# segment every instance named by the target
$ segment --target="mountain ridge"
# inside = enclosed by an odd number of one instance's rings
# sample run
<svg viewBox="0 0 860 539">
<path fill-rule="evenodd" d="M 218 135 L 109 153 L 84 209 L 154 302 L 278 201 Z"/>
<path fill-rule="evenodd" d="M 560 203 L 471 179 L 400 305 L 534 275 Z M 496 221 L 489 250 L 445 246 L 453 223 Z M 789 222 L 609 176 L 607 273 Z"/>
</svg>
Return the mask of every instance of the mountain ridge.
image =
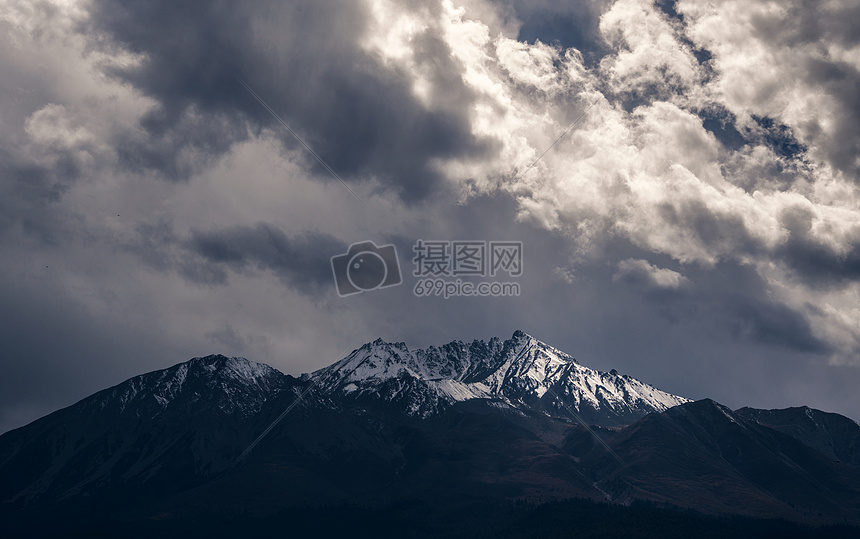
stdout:
<svg viewBox="0 0 860 539">
<path fill-rule="evenodd" d="M 404 343 L 389 343 L 379 339 L 364 345 L 331 366 L 303 375 L 303 379 L 312 381 L 324 390 L 357 399 L 366 394 L 379 395 L 391 401 L 402 401 L 403 409 L 411 415 L 426 417 L 455 402 L 473 399 L 491 399 L 509 406 L 569 418 L 571 409 L 592 423 L 608 426 L 622 425 L 651 412 L 658 412 L 690 400 L 670 393 L 613 370 L 607 373 L 584 366 L 571 356 L 518 330 L 506 342 L 494 337 L 488 342 L 475 340 L 470 345 L 457 340 L 442 346 L 410 351 Z"/>
<path fill-rule="evenodd" d="M 848 418 L 804 408 L 764 411 L 747 408 L 734 411 L 709 399 L 690 401 L 613 371 L 606 373 L 586 367 L 569 355 L 518 330 L 511 339 L 452 343 L 412 351 L 402 342 L 371 341 L 323 369 L 295 377 L 248 359 L 218 355 L 201 357 L 132 378 L 0 437 L 0 514 L 86 514 L 110 511 L 132 520 L 215 514 L 272 514 L 285 508 L 358 503 L 379 508 L 402 499 L 449 508 L 465 503 L 526 501 L 531 504 L 577 497 L 625 505 L 638 500 L 689 507 L 705 513 L 767 516 L 811 523 L 860 522 L 860 468 L 850 459 L 860 438 L 860 425 Z"/>
</svg>

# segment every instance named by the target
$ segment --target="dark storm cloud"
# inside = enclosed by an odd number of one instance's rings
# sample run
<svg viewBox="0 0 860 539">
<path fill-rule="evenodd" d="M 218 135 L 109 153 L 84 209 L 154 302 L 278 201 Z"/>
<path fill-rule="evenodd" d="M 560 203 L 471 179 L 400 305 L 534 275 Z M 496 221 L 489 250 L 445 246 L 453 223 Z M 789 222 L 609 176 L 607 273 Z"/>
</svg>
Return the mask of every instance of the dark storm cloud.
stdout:
<svg viewBox="0 0 860 539">
<path fill-rule="evenodd" d="M 756 302 L 754 298 L 744 297 L 735 297 L 728 301 L 727 321 L 735 337 L 762 344 L 822 355 L 832 353 L 834 349 L 813 335 L 810 325 L 803 315 L 783 305 L 761 298 Z"/>
<path fill-rule="evenodd" d="M 670 314 L 670 321 L 686 324 L 692 323 L 700 328 L 707 328 L 715 336 L 766 347 L 787 350 L 797 353 L 825 356 L 834 352 L 834 348 L 817 337 L 804 314 L 780 302 L 769 293 L 767 284 L 753 267 L 733 261 L 725 261 L 710 270 L 693 265 L 684 267 L 688 281 L 679 293 L 646 296 L 663 315 Z"/>
<path fill-rule="evenodd" d="M 820 287 L 843 287 L 860 279 L 860 228 L 854 226 L 846 235 L 846 241 L 839 245 L 826 244 L 816 237 L 813 228 L 817 217 L 809 208 L 801 206 L 790 206 L 783 210 L 779 216 L 780 226 L 789 233 L 786 239 L 772 247 L 767 246 L 750 232 L 739 214 L 718 212 L 708 208 L 701 200 L 681 200 L 674 203 L 664 203 L 657 208 L 664 223 L 676 228 L 685 230 L 699 243 L 707 246 L 722 259 L 737 259 L 744 256 L 771 260 L 782 263 L 793 275 L 807 286 Z"/>
<path fill-rule="evenodd" d="M 232 355 L 241 354 L 250 349 L 254 349 L 258 350 L 262 348 L 270 352 L 270 340 L 264 335 L 255 335 L 257 334 L 243 335 L 230 324 L 226 324 L 215 331 L 207 332 L 205 336 L 208 340 L 216 344 L 222 353 L 228 353 Z"/>
<path fill-rule="evenodd" d="M 606 256 L 612 258 L 632 255 L 638 258 L 629 258 L 620 262 L 612 280 L 618 295 L 631 294 L 640 298 L 668 323 L 710 328 L 711 333 L 736 341 L 779 348 L 800 353 L 824 355 L 835 351 L 815 335 L 805 315 L 777 301 L 767 293 L 767 284 L 754 268 L 731 261 L 721 262 L 714 268 L 708 269 L 693 265 L 681 265 L 667 257 L 657 257 L 617 240 L 607 247 Z M 663 268 L 650 264 L 640 257 L 651 256 L 667 266 Z"/>
<path fill-rule="evenodd" d="M 642 259 L 627 259 L 618 263 L 618 270 L 612 277 L 613 282 L 623 283 L 654 301 L 660 302 L 677 295 L 685 295 L 688 282 L 679 272 L 665 268 L 659 268 Z"/>
<path fill-rule="evenodd" d="M 719 265 L 716 272 L 692 271 L 691 281 L 696 283 L 695 292 L 683 298 L 689 307 L 688 312 L 697 311 L 699 318 L 720 333 L 728 331 L 732 339 L 797 352 L 824 356 L 834 352 L 834 348 L 817 337 L 804 314 L 777 301 L 769 294 L 767 284 L 753 268 L 737 263 L 728 262 Z"/>
<path fill-rule="evenodd" d="M 784 210 L 780 217 L 781 224 L 790 234 L 787 240 L 777 248 L 775 255 L 782 260 L 806 283 L 813 286 L 841 286 L 860 280 L 860 227 L 854 227 L 844 250 L 837 251 L 815 239 L 812 230 L 815 216 L 809 209 L 801 207 L 789 207 Z"/>
<path fill-rule="evenodd" d="M 228 285 L 230 273 L 246 273 L 250 271 L 271 272 L 284 286 L 311 297 L 317 297 L 334 289 L 330 257 L 346 252 L 348 247 L 346 243 L 328 234 L 312 231 L 307 231 L 291 236 L 275 225 L 261 222 L 253 226 L 236 226 L 207 230 L 194 229 L 187 235 L 177 234 L 171 221 L 162 220 L 138 225 L 134 240 L 120 246 L 121 250 L 132 254 L 148 266 L 160 272 L 176 272 L 190 282 L 210 286 Z"/>
<path fill-rule="evenodd" d="M 174 265 L 172 254 L 169 248 L 180 241 L 172 222 L 165 218 L 152 222 L 143 222 L 136 226 L 133 240 L 122 245 L 121 250 L 132 253 L 148 266 L 162 272 L 171 269 Z"/>
<path fill-rule="evenodd" d="M 225 153 L 236 143 L 246 139 L 247 130 L 239 115 L 219 113 L 201 114 L 193 105 L 176 114 L 167 111 L 164 106 L 158 106 L 143 116 L 139 122 L 144 131 L 122 134 L 115 147 L 119 161 L 128 170 L 142 174 L 149 170 L 159 171 L 165 178 L 174 181 L 185 179 L 198 172 L 215 158 Z"/>
<path fill-rule="evenodd" d="M 733 213 L 715 211 L 708 207 L 702 199 L 683 199 L 670 203 L 662 203 L 655 208 L 664 223 L 676 229 L 684 230 L 698 242 L 709 247 L 716 253 L 731 253 L 735 255 L 760 251 L 764 248 L 750 233 L 740 215 Z"/>
<path fill-rule="evenodd" d="M 290 148 L 296 143 L 236 79 L 239 75 L 276 112 L 345 180 L 354 182 L 373 176 L 408 202 L 420 200 L 438 187 L 442 179 L 430 164 L 437 158 L 481 154 L 492 150 L 492 142 L 472 137 L 466 106 L 471 98 L 459 75 L 462 69 L 452 58 L 448 46 L 430 28 L 416 40 L 416 60 L 442 97 L 428 107 L 416 100 L 411 91 L 411 75 L 386 66 L 362 51 L 359 42 L 366 30 L 366 15 L 358 3 L 329 0 L 282 2 L 263 0 L 242 3 L 159 0 L 148 2 L 106 0 L 94 2 L 90 31 L 95 45 L 106 51 L 115 46 L 144 56 L 139 65 L 109 69 L 108 73 L 158 101 L 156 106 L 141 122 L 143 137 L 129 137 L 118 145 L 123 162 L 135 169 L 153 169 L 172 179 L 187 177 L 195 168 L 188 164 L 189 154 L 216 157 L 260 127 L 274 128 Z M 308 161 L 323 178 L 328 176 L 315 162 Z"/>
<path fill-rule="evenodd" d="M 290 237 L 274 226 L 264 223 L 251 227 L 236 227 L 215 231 L 194 231 L 186 244 L 188 250 L 198 255 L 205 266 L 209 268 L 202 276 L 201 280 L 206 281 L 205 276 L 225 268 L 238 272 L 251 268 L 264 271 L 271 271 L 284 285 L 308 295 L 317 295 L 333 289 L 333 279 L 330 261 L 331 257 L 346 252 L 347 244 L 329 235 L 316 232 L 307 232 L 298 236 Z"/>
<path fill-rule="evenodd" d="M 19 157 L 8 151 L 0 150 L 0 234 L 13 226 L 21 227 L 27 234 L 37 238 L 44 243 L 56 243 L 60 236 L 64 235 L 58 204 L 80 175 L 80 167 L 73 157 L 60 151 L 47 163 Z"/>
</svg>

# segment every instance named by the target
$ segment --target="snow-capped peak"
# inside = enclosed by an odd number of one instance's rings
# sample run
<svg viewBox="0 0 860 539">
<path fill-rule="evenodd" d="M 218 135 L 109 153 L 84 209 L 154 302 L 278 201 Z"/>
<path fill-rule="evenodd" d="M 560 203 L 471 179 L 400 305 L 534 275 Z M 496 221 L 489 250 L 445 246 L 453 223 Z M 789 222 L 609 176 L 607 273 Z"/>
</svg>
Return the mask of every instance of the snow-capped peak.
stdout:
<svg viewBox="0 0 860 539">
<path fill-rule="evenodd" d="M 101 409 L 111 408 L 122 414 L 131 409 L 138 416 L 155 416 L 172 407 L 184 407 L 204 399 L 212 400 L 211 405 L 226 413 L 240 412 L 248 415 L 259 409 L 261 404 L 279 390 L 286 376 L 270 366 L 250 361 L 244 358 L 219 355 L 211 355 L 192 359 L 165 369 L 134 377 L 118 385 L 100 392 L 85 400 L 86 405 L 95 406 Z"/>
<path fill-rule="evenodd" d="M 615 371 L 604 373 L 581 365 L 571 356 L 521 331 L 516 331 L 510 339 L 503 342 L 496 338 L 488 342 L 476 341 L 468 345 L 458 340 L 443 346 L 410 351 L 404 343 L 388 343 L 379 339 L 356 350 L 339 362 L 308 375 L 326 392 L 358 398 L 363 397 L 381 398 L 405 403 L 409 413 L 425 416 L 433 413 L 441 406 L 477 398 L 492 399 L 514 406 L 538 407 L 547 413 L 564 413 L 571 408 L 600 416 L 608 414 L 621 420 L 654 411 L 658 412 L 689 400 L 665 392 L 628 376 L 620 375 Z"/>
<path fill-rule="evenodd" d="M 253 362 L 243 357 L 232 357 L 220 355 L 212 355 L 208 356 L 194 358 L 185 363 L 190 368 L 199 368 L 218 376 L 240 380 L 251 381 L 271 376 L 280 372 L 266 364 Z"/>
</svg>

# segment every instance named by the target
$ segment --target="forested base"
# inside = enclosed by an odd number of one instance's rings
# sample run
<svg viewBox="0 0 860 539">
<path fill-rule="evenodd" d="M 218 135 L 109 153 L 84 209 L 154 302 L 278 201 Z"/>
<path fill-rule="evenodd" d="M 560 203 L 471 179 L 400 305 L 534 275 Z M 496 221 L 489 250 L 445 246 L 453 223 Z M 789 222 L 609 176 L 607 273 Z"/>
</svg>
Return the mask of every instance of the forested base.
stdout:
<svg viewBox="0 0 860 539">
<path fill-rule="evenodd" d="M 700 538 L 860 538 L 860 528 L 844 525 L 813 527 L 787 521 L 734 516 L 717 517 L 686 510 L 661 507 L 645 502 L 636 502 L 628 507 L 578 499 L 536 505 L 524 504 L 499 505 L 483 504 L 443 510 L 420 503 L 403 503 L 383 509 L 369 509 L 351 505 L 326 508 L 292 509 L 264 517 L 197 516 L 180 519 L 165 517 L 159 519 L 123 520 L 108 517 L 55 521 L 45 517 L 0 517 L 1 528 L 12 532 L 5 537 L 86 537 L 163 538 L 182 537 L 255 537 L 436 538 L 492 539 L 503 538 L 627 538 L 631 539 Z"/>
</svg>

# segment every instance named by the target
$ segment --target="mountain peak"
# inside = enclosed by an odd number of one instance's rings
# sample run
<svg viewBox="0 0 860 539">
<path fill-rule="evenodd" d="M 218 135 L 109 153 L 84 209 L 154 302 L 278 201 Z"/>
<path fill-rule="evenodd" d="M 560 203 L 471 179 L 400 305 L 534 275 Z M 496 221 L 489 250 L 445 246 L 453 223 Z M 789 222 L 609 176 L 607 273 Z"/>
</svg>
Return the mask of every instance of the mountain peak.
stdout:
<svg viewBox="0 0 860 539">
<path fill-rule="evenodd" d="M 267 377 L 278 371 L 268 365 L 251 361 L 243 357 L 234 357 L 217 354 L 200 357 L 196 357 L 184 363 L 174 366 L 174 368 L 186 365 L 188 370 L 198 370 L 209 373 L 213 376 L 220 376 L 243 379 L 249 381 Z"/>
<path fill-rule="evenodd" d="M 533 337 L 521 330 L 518 329 L 513 333 L 512 338 L 514 340 L 529 339 L 533 339 Z"/>
<path fill-rule="evenodd" d="M 245 358 L 215 354 L 195 358 L 168 368 L 133 377 L 111 388 L 101 391 L 81 402 L 85 405 L 101 409 L 110 408 L 119 413 L 132 413 L 139 417 L 152 417 L 168 410 L 184 409 L 194 406 L 203 399 L 210 400 L 209 407 L 229 414 L 237 412 L 247 415 L 254 413 L 270 394 L 277 393 L 289 377 L 267 365 L 250 361 Z"/>
<path fill-rule="evenodd" d="M 390 347 L 388 348 L 395 348 L 401 350 L 408 351 L 408 348 L 404 342 L 392 342 L 386 341 L 380 337 L 372 341 L 367 343 L 363 345 L 360 349 L 382 348 Z"/>
<path fill-rule="evenodd" d="M 536 339 L 518 329 L 507 342 L 494 338 L 488 342 L 476 340 L 468 345 L 458 340 L 445 345 L 410 351 L 404 343 L 388 343 L 380 339 L 366 344 L 335 364 L 310 374 L 323 391 L 359 399 L 400 401 L 410 415 L 429 416 L 457 402 L 478 399 L 488 399 L 515 408 L 534 408 L 548 415 L 569 416 L 568 408 L 590 416 L 592 420 L 609 425 L 624 423 L 653 411 L 662 411 L 687 400 L 613 371 L 605 373 L 580 365 L 573 357 Z"/>
<path fill-rule="evenodd" d="M 625 505 L 637 497 L 720 512 L 765 508 L 776 516 L 802 518 L 815 514 L 843 522 L 860 508 L 860 475 L 848 467 L 859 465 L 860 427 L 848 418 L 804 407 L 781 410 L 730 409 L 708 398 L 692 402 L 629 377 L 582 366 L 569 355 L 518 331 L 511 339 L 452 343 L 410 351 L 403 343 L 369 342 L 329 367 L 299 380 L 244 358 L 213 354 L 135 377 L 0 438 L 0 512 L 42 507 L 51 516 L 90 507 L 99 514 L 117 502 L 146 508 L 146 523 L 201 508 L 199 522 L 220 511 L 258 512 L 260 507 L 278 510 L 272 501 L 305 507 L 308 501 L 332 506 L 360 497 L 376 504 L 403 499 L 433 500 L 491 495 L 505 500 L 592 496 Z"/>
</svg>

